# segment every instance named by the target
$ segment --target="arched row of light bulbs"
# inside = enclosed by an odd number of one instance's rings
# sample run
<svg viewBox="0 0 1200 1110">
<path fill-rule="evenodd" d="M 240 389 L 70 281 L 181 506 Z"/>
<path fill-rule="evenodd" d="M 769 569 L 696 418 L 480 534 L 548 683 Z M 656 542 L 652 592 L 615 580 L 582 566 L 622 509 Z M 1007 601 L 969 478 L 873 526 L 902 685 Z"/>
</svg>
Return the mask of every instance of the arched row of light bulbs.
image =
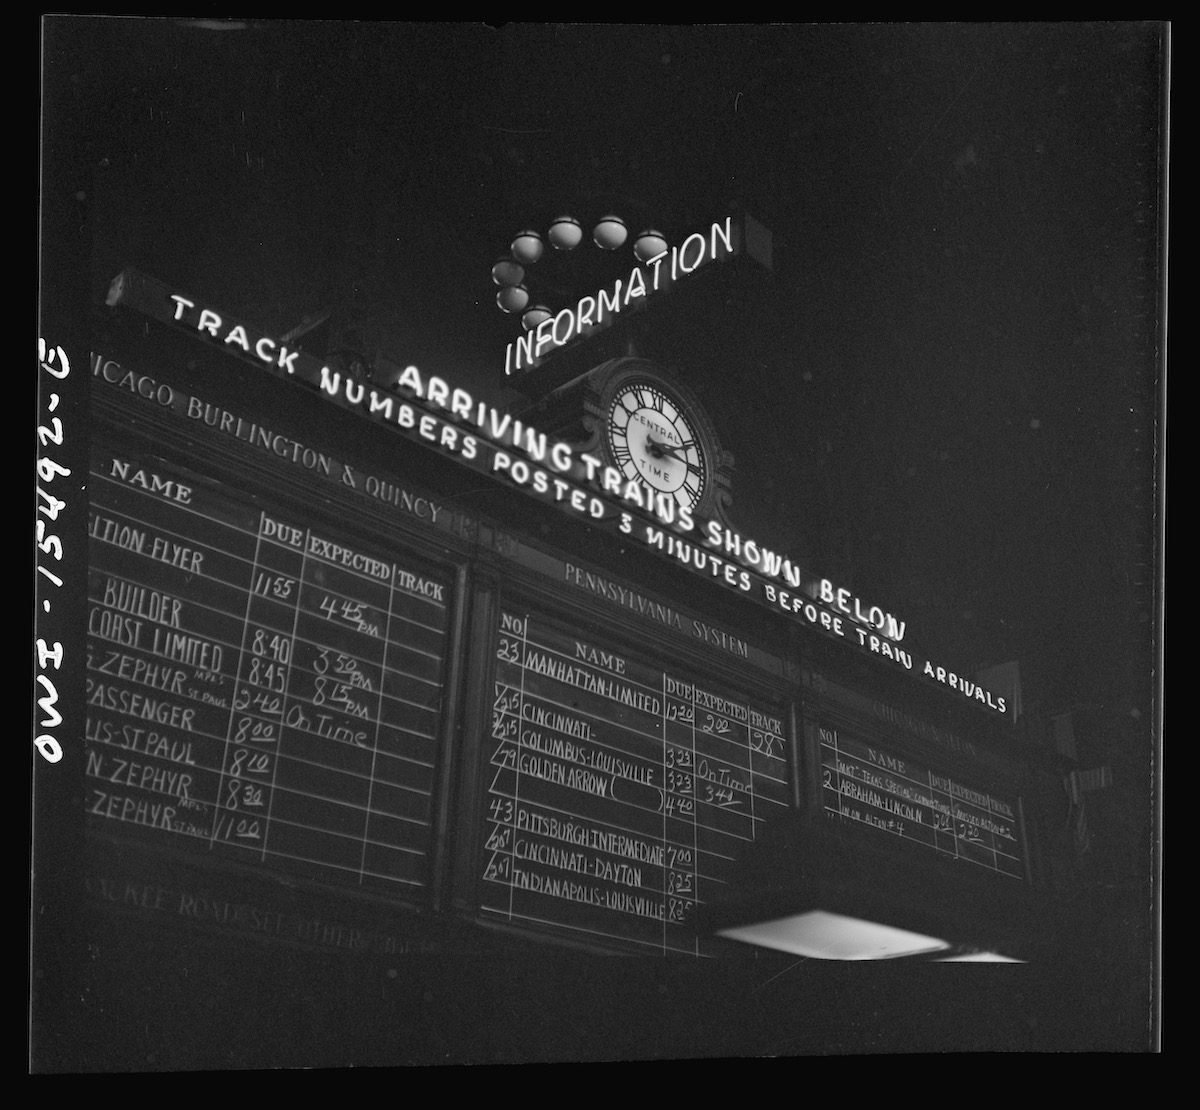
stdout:
<svg viewBox="0 0 1200 1110">
<path fill-rule="evenodd" d="M 581 245 L 584 239 L 584 227 L 571 215 L 557 217 L 550 225 L 545 236 L 533 229 L 522 230 L 515 236 L 510 246 L 510 253 L 492 266 L 492 279 L 499 288 L 495 300 L 499 308 L 507 314 L 520 314 L 522 326 L 529 331 L 554 315 L 545 305 L 531 303 L 531 294 L 525 282 L 528 269 L 543 257 L 547 243 L 555 250 L 570 251 Z M 592 230 L 592 241 L 601 250 L 618 251 L 629 239 L 628 227 L 620 216 L 608 215 L 598 220 Z M 642 263 L 667 251 L 668 245 L 663 235 L 654 229 L 645 229 L 634 238 L 633 249 L 635 257 Z"/>
</svg>

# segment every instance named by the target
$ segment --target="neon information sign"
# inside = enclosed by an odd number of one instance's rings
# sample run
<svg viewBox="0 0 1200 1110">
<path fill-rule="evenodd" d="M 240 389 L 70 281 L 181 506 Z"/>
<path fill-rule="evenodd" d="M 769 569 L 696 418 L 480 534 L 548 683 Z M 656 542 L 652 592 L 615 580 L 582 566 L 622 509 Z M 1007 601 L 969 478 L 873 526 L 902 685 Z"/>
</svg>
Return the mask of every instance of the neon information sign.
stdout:
<svg viewBox="0 0 1200 1110">
<path fill-rule="evenodd" d="M 595 331 L 612 325 L 620 314 L 638 308 L 645 298 L 668 288 L 679 278 L 692 274 L 709 263 L 737 254 L 738 244 L 731 216 L 722 223 L 713 223 L 707 233 L 692 233 L 678 247 L 672 246 L 636 267 L 608 288 L 580 298 L 574 306 L 561 310 L 506 346 L 505 375 L 510 376 L 533 369 L 549 353 Z"/>
</svg>

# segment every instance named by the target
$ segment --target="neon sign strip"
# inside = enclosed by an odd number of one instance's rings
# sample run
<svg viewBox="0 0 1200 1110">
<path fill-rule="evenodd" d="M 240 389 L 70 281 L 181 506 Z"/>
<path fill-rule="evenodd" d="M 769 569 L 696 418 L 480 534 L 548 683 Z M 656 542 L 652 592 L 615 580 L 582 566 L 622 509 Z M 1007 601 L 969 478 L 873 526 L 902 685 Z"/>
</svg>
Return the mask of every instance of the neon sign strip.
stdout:
<svg viewBox="0 0 1200 1110">
<path fill-rule="evenodd" d="M 135 271 L 125 271 L 114 283 L 107 303 L 124 305 L 184 329 L 278 377 L 302 382 L 339 406 L 392 427 L 474 468 L 596 523 L 606 523 L 697 574 L 708 577 L 798 621 L 932 680 L 998 714 L 1008 712 L 1005 699 L 929 660 L 921 666 L 910 651 L 900 647 L 907 623 L 826 580 L 806 575 L 789 559 L 712 521 L 699 521 L 669 498 L 658 497 L 593 456 L 576 453 L 572 445 L 546 435 L 434 375 L 424 375 L 414 366 L 405 367 L 393 389 L 383 389 L 332 369 L 320 361 L 198 303 Z"/>
</svg>

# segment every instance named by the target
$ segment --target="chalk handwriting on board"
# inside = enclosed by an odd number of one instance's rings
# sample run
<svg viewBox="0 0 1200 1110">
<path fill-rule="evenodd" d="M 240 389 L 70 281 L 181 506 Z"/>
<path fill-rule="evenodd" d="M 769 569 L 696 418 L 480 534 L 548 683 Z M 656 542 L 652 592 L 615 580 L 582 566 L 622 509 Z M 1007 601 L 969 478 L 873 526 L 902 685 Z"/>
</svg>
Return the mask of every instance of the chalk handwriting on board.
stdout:
<svg viewBox="0 0 1200 1110">
<path fill-rule="evenodd" d="M 493 641 L 495 667 L 486 775 L 482 778 L 483 816 L 479 870 L 482 912 L 512 921 L 610 939 L 619 937 L 636 946 L 694 954 L 712 942 L 700 939 L 694 924 L 697 906 L 716 896 L 732 878 L 733 863 L 770 817 L 787 812 L 790 792 L 781 714 L 777 706 L 753 704 L 724 681 L 681 672 L 591 628 L 586 633 L 541 614 L 505 609 L 498 614 Z"/>
<path fill-rule="evenodd" d="M 89 628 L 87 728 L 90 823 L 135 839 L 148 840 L 296 878 L 390 896 L 426 887 L 451 590 L 445 575 L 406 550 L 400 566 L 364 521 L 317 525 L 275 506 L 270 488 L 232 488 L 159 455 L 155 444 L 111 454 L 102 434 L 93 439 L 88 599 L 97 617 Z M 106 631 L 136 619 L 140 633 L 115 644 Z"/>
</svg>

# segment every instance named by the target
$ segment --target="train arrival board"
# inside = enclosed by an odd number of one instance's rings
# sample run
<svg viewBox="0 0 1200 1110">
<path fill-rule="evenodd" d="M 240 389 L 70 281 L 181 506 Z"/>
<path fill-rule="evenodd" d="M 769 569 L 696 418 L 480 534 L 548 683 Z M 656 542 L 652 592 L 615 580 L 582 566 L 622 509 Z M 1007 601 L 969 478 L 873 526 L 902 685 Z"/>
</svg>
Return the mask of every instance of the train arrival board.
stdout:
<svg viewBox="0 0 1200 1110">
<path fill-rule="evenodd" d="M 1018 800 L 975 787 L 839 727 L 820 723 L 817 728 L 821 759 L 823 809 L 832 818 L 945 858 L 959 861 L 1002 875 L 1023 879 L 1025 872 Z"/>
<path fill-rule="evenodd" d="M 784 706 L 742 694 L 731 684 L 646 655 L 523 606 L 504 606 L 496 629 L 490 734 L 485 751 L 480 903 L 484 917 L 565 933 L 584 943 L 619 943 L 637 950 L 705 954 L 692 922 L 697 907 L 730 880 L 739 852 L 790 805 L 789 760 Z"/>
<path fill-rule="evenodd" d="M 318 523 L 158 459 L 97 451 L 91 478 L 87 696 L 88 821 L 99 830 L 269 869 L 272 873 L 402 897 L 426 886 L 451 587 L 446 574 L 396 550 L 384 550 L 335 525 Z"/>
</svg>

